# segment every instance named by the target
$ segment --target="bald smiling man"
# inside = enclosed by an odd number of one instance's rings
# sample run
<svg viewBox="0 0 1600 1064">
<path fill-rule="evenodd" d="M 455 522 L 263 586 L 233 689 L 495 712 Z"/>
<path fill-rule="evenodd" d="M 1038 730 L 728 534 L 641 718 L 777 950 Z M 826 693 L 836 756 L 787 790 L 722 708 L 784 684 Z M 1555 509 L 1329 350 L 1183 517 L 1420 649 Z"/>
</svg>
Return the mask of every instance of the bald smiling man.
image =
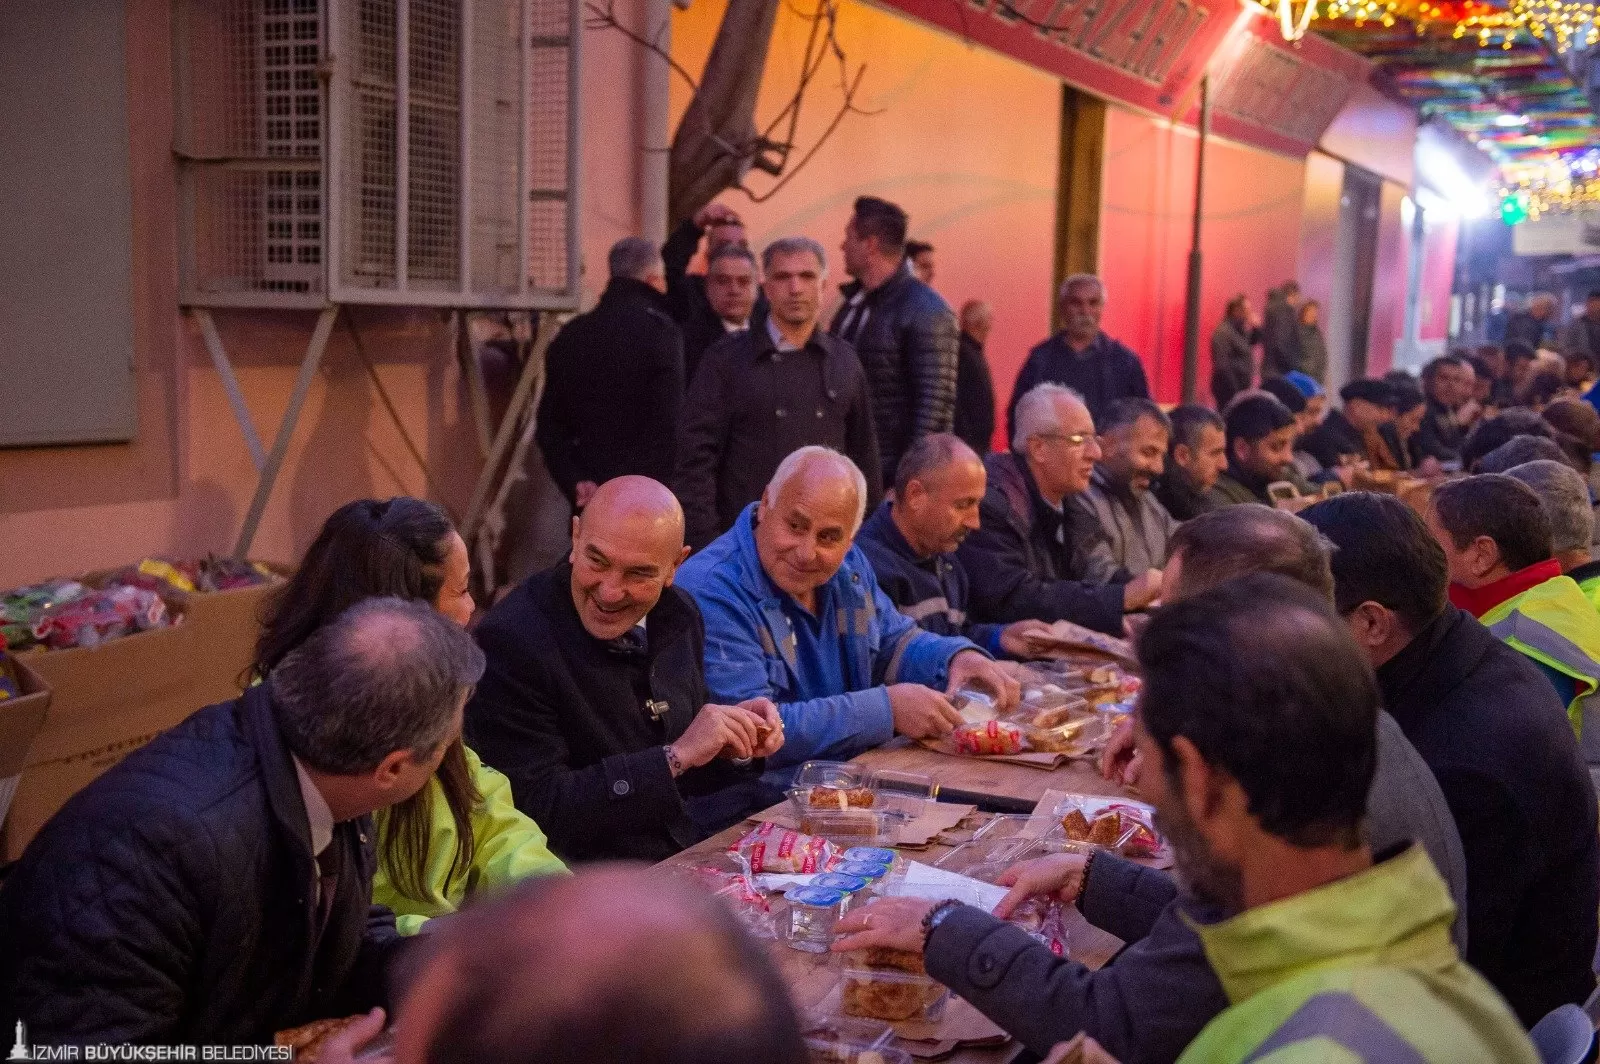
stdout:
<svg viewBox="0 0 1600 1064">
<path fill-rule="evenodd" d="M 509 777 L 516 805 L 547 827 L 552 848 L 570 861 L 622 858 L 656 861 L 671 855 L 708 833 L 691 817 L 686 801 L 754 778 L 784 741 L 783 724 L 773 703 L 754 697 L 733 705 L 710 704 L 703 668 L 705 638 L 700 613 L 691 597 L 671 584 L 685 555 L 683 511 L 668 488 L 648 478 L 627 475 L 600 486 L 573 527 L 573 548 L 568 561 L 524 581 L 486 615 L 475 634 L 488 660 L 487 671 L 466 710 L 467 731 L 482 759 Z"/>
</svg>

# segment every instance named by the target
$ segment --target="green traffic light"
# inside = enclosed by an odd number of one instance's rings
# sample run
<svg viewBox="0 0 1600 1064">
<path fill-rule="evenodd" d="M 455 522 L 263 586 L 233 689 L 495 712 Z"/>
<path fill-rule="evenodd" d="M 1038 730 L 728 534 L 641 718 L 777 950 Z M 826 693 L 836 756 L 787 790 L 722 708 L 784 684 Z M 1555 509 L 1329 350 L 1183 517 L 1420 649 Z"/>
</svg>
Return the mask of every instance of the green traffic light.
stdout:
<svg viewBox="0 0 1600 1064">
<path fill-rule="evenodd" d="M 1527 220 L 1529 214 L 1526 193 L 1519 192 L 1506 196 L 1502 201 L 1500 213 L 1503 222 L 1509 226 L 1517 225 Z"/>
</svg>

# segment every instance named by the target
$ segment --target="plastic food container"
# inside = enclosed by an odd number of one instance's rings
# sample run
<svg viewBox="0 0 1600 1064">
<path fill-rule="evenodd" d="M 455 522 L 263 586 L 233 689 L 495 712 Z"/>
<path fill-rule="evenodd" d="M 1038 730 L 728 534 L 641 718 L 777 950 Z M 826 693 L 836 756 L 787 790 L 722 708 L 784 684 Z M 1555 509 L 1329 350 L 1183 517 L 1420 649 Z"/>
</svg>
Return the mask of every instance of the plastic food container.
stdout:
<svg viewBox="0 0 1600 1064">
<path fill-rule="evenodd" d="M 829 1016 L 814 1023 L 803 1032 L 811 1064 L 911 1064 L 912 1059 L 906 1051 L 889 1047 L 895 1036 L 891 1027 L 881 1021 L 841 1016 Z"/>
<path fill-rule="evenodd" d="M 1067 795 L 1056 805 L 1055 814 L 1059 821 L 1059 833 L 1069 840 L 1105 848 L 1129 857 L 1156 857 L 1164 844 L 1154 827 L 1154 809 L 1144 803 L 1123 799 L 1110 799 L 1084 795 Z"/>
<path fill-rule="evenodd" d="M 897 822 L 886 813 L 870 809 L 808 809 L 798 817 L 801 829 L 805 834 L 823 838 L 841 848 L 856 845 L 871 846 L 897 838 Z"/>
<path fill-rule="evenodd" d="M 838 890 L 813 885 L 791 888 L 784 896 L 790 907 L 790 916 L 788 942 L 791 947 L 807 952 L 826 953 L 831 945 L 834 934 L 834 927 L 842 911 L 845 895 Z"/>
<path fill-rule="evenodd" d="M 970 687 L 964 687 L 954 692 L 950 699 L 952 705 L 967 724 L 980 724 L 997 719 L 998 715 L 994 698 L 985 691 Z"/>
<path fill-rule="evenodd" d="M 990 755 L 1012 755 L 1023 751 L 1024 735 L 1020 725 L 998 720 L 992 720 L 982 725 L 964 724 L 954 728 L 951 739 L 957 753 L 981 756 Z"/>
<path fill-rule="evenodd" d="M 949 996 L 949 989 L 930 977 L 891 969 L 869 968 L 851 965 L 843 968 L 840 989 L 840 1008 L 844 1015 L 895 1022 L 911 1020 L 936 1021 L 941 1018 Z"/>
<path fill-rule="evenodd" d="M 894 818 L 905 821 L 913 820 L 925 813 L 927 802 L 932 801 L 937 788 L 931 776 L 926 774 L 891 770 L 873 770 L 870 775 L 870 782 L 876 797 L 874 808 L 884 812 Z"/>
</svg>

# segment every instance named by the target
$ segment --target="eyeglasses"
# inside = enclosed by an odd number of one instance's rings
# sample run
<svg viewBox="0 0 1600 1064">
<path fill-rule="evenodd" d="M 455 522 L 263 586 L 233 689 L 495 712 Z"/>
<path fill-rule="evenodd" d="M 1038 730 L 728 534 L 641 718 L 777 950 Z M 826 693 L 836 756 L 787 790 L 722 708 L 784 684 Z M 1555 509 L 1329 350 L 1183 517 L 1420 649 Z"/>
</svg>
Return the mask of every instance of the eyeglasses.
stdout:
<svg viewBox="0 0 1600 1064">
<path fill-rule="evenodd" d="M 1036 434 L 1037 438 L 1049 441 L 1064 441 L 1071 447 L 1081 447 L 1096 437 L 1093 433 L 1075 433 L 1071 434 L 1051 433 Z"/>
</svg>

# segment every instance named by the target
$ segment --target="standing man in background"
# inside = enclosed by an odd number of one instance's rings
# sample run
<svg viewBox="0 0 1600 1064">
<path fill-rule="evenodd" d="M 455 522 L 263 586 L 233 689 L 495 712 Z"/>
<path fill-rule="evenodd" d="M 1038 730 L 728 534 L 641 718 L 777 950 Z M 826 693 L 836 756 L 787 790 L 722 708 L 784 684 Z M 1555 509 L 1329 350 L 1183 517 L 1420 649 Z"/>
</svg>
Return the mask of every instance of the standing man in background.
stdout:
<svg viewBox="0 0 1600 1064">
<path fill-rule="evenodd" d="M 587 505 L 598 485 L 621 475 L 636 474 L 667 482 L 671 477 L 685 383 L 682 332 L 667 311 L 665 269 L 661 254 L 650 241 L 629 236 L 614 244 L 608 256 L 610 280 L 596 308 L 567 322 L 551 343 L 546 358 L 546 380 L 537 415 L 536 439 L 553 480 L 577 512 Z"/>
<path fill-rule="evenodd" d="M 992 378 L 986 358 L 985 346 L 993 324 L 993 310 L 987 302 L 972 299 L 961 307 L 954 433 L 976 452 L 980 457 L 988 453 L 995 429 L 995 398 Z"/>
<path fill-rule="evenodd" d="M 723 244 L 710 254 L 704 282 L 705 294 L 712 313 L 708 316 L 696 316 L 684 323 L 685 379 L 686 388 L 692 383 L 705 351 L 725 337 L 749 329 L 755 304 L 760 292 L 760 274 L 754 254 L 744 244 Z"/>
<path fill-rule="evenodd" d="M 1060 288 L 1058 311 L 1063 327 L 1059 332 L 1032 349 L 1017 378 L 1008 410 L 1008 434 L 1016 434 L 1015 411 L 1019 399 L 1040 383 L 1061 384 L 1082 395 L 1092 417 L 1099 420 L 1113 401 L 1123 398 L 1149 398 L 1149 388 L 1142 365 L 1130 349 L 1100 330 L 1106 296 L 1103 282 L 1092 274 L 1069 275 Z"/>
<path fill-rule="evenodd" d="M 747 233 L 739 214 L 723 204 L 711 203 L 684 222 L 669 236 L 662 249 L 667 285 L 668 311 L 685 332 L 686 350 L 695 352 L 686 365 L 692 364 L 703 350 L 723 334 L 718 325 L 725 317 L 714 304 L 715 297 L 712 267 L 720 249 L 728 247 L 750 248 Z M 753 309 L 747 309 L 743 317 L 760 321 L 767 311 L 764 295 L 755 287 Z M 687 268 L 701 245 L 704 236 L 707 274 L 690 274 Z M 697 348 L 693 345 L 696 336 L 712 338 Z"/>
<path fill-rule="evenodd" d="M 1299 310 L 1302 301 L 1300 287 L 1296 281 L 1290 280 L 1268 293 L 1262 336 L 1263 354 L 1261 369 L 1262 373 L 1282 376 L 1301 368 L 1299 343 L 1300 333 Z"/>
<path fill-rule="evenodd" d="M 1241 292 L 1228 302 L 1224 317 L 1210 339 L 1213 371 L 1210 385 L 1217 410 L 1224 409 L 1233 396 L 1251 387 L 1255 372 L 1254 346 L 1260 342 L 1261 330 L 1245 295 Z"/>
<path fill-rule="evenodd" d="M 827 446 L 850 457 L 866 476 L 868 505 L 875 505 L 883 492 L 871 400 L 862 366 L 850 346 L 817 327 L 826 268 L 822 247 L 808 237 L 789 237 L 772 242 L 764 251 L 765 292 L 772 308 L 762 325 L 728 338 L 710 349 L 686 399 L 674 487 L 686 513 L 688 544 L 699 550 L 730 528 L 746 506 L 757 500 L 785 457 L 807 445 Z"/>
<path fill-rule="evenodd" d="M 913 274 L 906 260 L 907 213 L 897 205 L 875 197 L 858 197 L 841 246 L 847 273 L 855 280 L 841 289 L 844 300 L 828 331 L 856 349 L 871 389 L 880 458 L 880 483 L 892 483 L 899 459 L 915 438 L 934 432 L 949 432 L 953 427 L 958 357 L 956 318 L 942 298 Z"/>
<path fill-rule="evenodd" d="M 931 286 L 935 280 L 936 268 L 934 256 L 935 249 L 933 245 L 924 241 L 908 240 L 905 249 L 905 255 L 914 275 L 925 284 Z"/>
</svg>

